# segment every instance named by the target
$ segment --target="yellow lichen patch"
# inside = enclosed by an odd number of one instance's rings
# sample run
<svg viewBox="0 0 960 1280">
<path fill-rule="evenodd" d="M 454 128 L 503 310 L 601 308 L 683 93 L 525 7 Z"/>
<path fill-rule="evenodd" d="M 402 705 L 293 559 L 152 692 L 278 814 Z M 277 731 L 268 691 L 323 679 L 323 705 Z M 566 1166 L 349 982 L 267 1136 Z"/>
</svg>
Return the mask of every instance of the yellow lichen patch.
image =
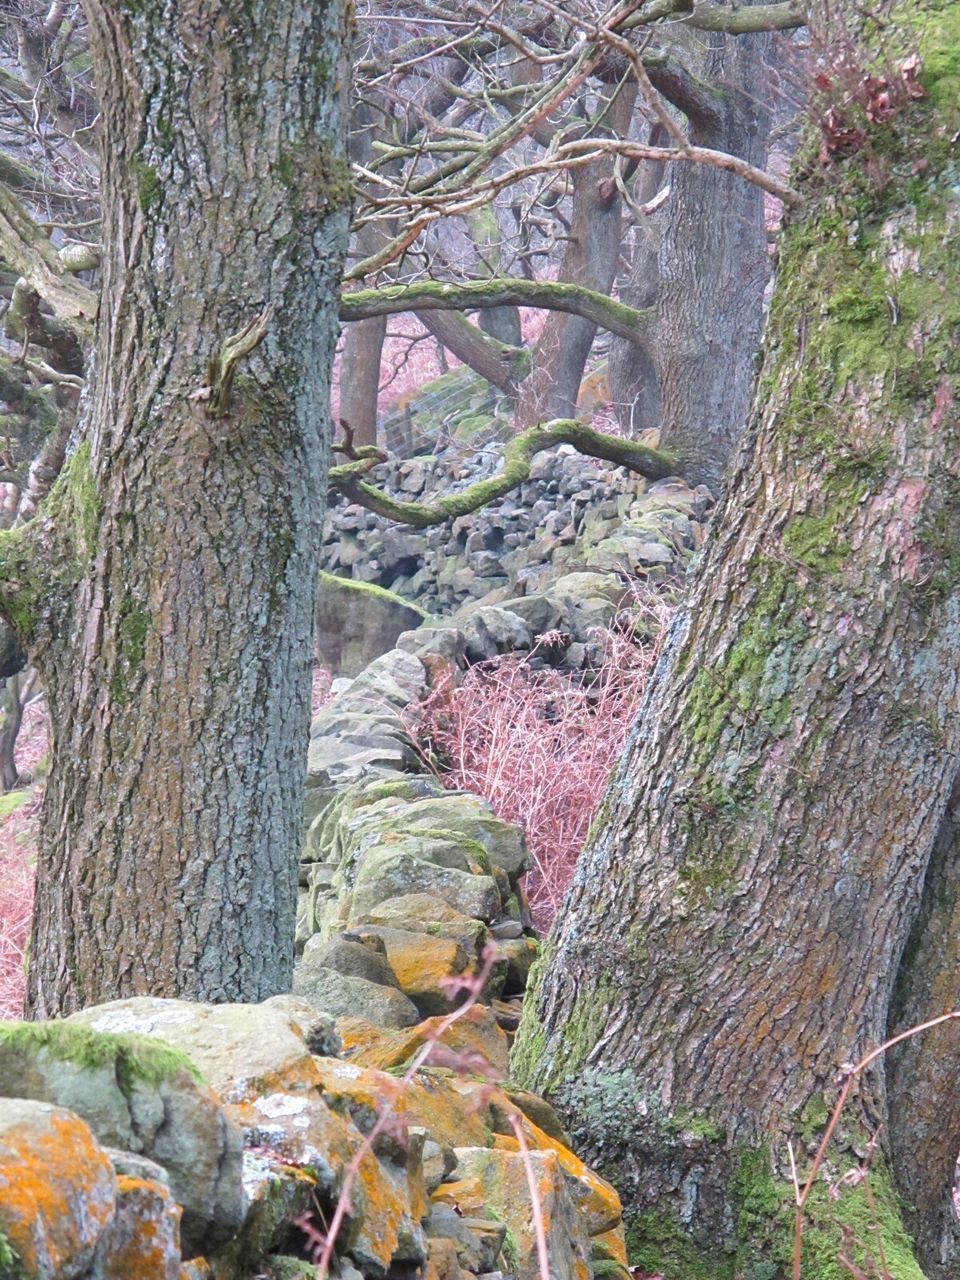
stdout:
<svg viewBox="0 0 960 1280">
<path fill-rule="evenodd" d="M 120 1175 L 117 1179 L 117 1205 L 115 1218 L 109 1228 L 101 1256 L 101 1275 L 104 1280 L 178 1280 L 180 1271 L 179 1227 L 181 1211 L 166 1187 L 154 1181 Z"/>
<path fill-rule="evenodd" d="M 520 1150 L 519 1141 L 514 1137 L 501 1134 L 494 1134 L 494 1149 L 516 1152 Z"/>
<path fill-rule="evenodd" d="M 521 1116 L 521 1124 L 531 1149 L 555 1152 L 563 1170 L 569 1179 L 575 1180 L 575 1185 L 572 1189 L 575 1202 L 584 1219 L 588 1234 L 594 1236 L 620 1225 L 622 1214 L 620 1198 L 613 1186 L 591 1170 L 572 1151 L 540 1129 L 527 1116 Z"/>
<path fill-rule="evenodd" d="M 401 989 L 422 1011 L 440 1014 L 451 1009 L 451 1003 L 444 989 L 445 980 L 463 974 L 471 964 L 471 957 L 456 940 L 443 937 L 397 930 L 384 930 L 382 935 L 386 947 L 387 959 Z"/>
<path fill-rule="evenodd" d="M 552 1150 L 531 1151 L 528 1157 L 506 1150 L 471 1148 L 457 1148 L 459 1181 L 438 1188 L 435 1199 L 443 1193 L 457 1199 L 464 1215 L 492 1218 L 506 1225 L 511 1257 L 510 1271 L 521 1277 L 534 1277 L 538 1272 L 536 1235 L 532 1210 L 532 1195 L 536 1197 L 544 1227 L 551 1272 L 572 1280 L 589 1280 L 591 1273 L 589 1259 L 590 1247 L 583 1217 L 577 1210 L 569 1193 L 569 1181 L 561 1166 L 557 1153 Z M 527 1177 L 532 1177 L 534 1188 L 532 1193 Z"/>
<path fill-rule="evenodd" d="M 381 1113 L 387 1100 L 391 1102 L 394 1111 L 410 1125 L 423 1127 L 432 1139 L 442 1145 L 489 1145 L 492 1138 L 485 1125 L 486 1113 L 465 1107 L 457 1079 L 427 1070 L 418 1072 L 413 1082 L 400 1089 L 397 1078 L 384 1072 L 333 1059 L 317 1059 L 321 1094 L 334 1110 L 355 1115 Z"/>
<path fill-rule="evenodd" d="M 25 1275 L 81 1273 L 92 1256 L 97 1241 L 114 1213 L 117 1180 L 111 1164 L 84 1123 L 71 1112 L 45 1103 L 17 1100 L 0 1100 L 0 1231 L 19 1258 Z"/>
<path fill-rule="evenodd" d="M 338 1020 L 337 1028 L 344 1042 L 344 1056 L 358 1065 L 384 1070 L 401 1066 L 436 1035 L 443 1019 L 440 1015 L 427 1019 L 414 1027 L 396 1031 L 383 1031 L 355 1019 Z M 498 1025 L 491 1010 L 485 1006 L 476 1005 L 444 1032 L 438 1041 L 443 1047 L 455 1053 L 465 1055 L 464 1067 L 475 1072 L 487 1063 L 500 1075 L 507 1074 L 509 1046 L 506 1035 Z"/>
<path fill-rule="evenodd" d="M 442 1184 L 431 1196 L 432 1201 L 448 1205 L 454 1208 L 463 1216 L 480 1218 L 488 1216 L 485 1207 L 485 1196 L 483 1184 L 480 1178 L 472 1177 Z"/>
<path fill-rule="evenodd" d="M 627 1253 L 624 1228 L 622 1224 L 610 1230 L 591 1236 L 591 1253 L 593 1261 L 601 1261 L 608 1260 L 617 1262 L 625 1266 L 627 1265 Z"/>
<path fill-rule="evenodd" d="M 366 1061 L 367 1052 L 375 1050 L 381 1043 L 391 1043 L 396 1039 L 403 1039 L 410 1034 L 407 1030 L 396 1032 L 383 1029 L 361 1018 L 349 1017 L 336 1018 L 336 1030 L 342 1041 L 341 1056 L 346 1061 L 362 1060 L 358 1063 L 365 1066 L 375 1066 L 381 1069 L 387 1069 L 383 1063 Z"/>
<path fill-rule="evenodd" d="M 203 1258 L 195 1258 L 181 1264 L 178 1280 L 210 1280 L 213 1274 L 210 1264 Z"/>
</svg>

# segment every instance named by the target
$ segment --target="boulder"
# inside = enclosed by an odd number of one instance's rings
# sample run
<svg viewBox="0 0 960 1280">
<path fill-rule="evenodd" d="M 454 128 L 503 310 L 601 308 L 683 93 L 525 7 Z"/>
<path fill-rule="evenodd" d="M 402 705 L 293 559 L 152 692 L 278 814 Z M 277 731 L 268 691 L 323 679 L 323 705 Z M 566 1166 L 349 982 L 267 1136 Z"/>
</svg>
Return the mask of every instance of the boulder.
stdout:
<svg viewBox="0 0 960 1280">
<path fill-rule="evenodd" d="M 501 607 L 489 606 L 480 606 L 472 611 L 459 623 L 465 639 L 466 657 L 473 662 L 487 660 L 501 654 L 529 649 L 532 645 L 532 635 L 529 627 L 522 617 Z"/>
<path fill-rule="evenodd" d="M 474 957 L 455 940 L 428 934 L 378 926 L 353 926 L 349 935 L 370 942 L 377 940 L 385 948 L 387 960 L 398 987 L 415 1005 L 421 1016 L 449 1013 L 453 998 L 444 985 L 449 979 L 459 977 L 471 968 Z"/>
<path fill-rule="evenodd" d="M 0 1098 L 0 1275 L 27 1275 L 33 1280 L 68 1280 L 88 1274 L 101 1236 L 115 1215 L 117 1180 L 112 1165 L 86 1125 L 75 1113 L 43 1101 Z"/>
<path fill-rule="evenodd" d="M 182 1233 L 185 1253 L 197 1252 L 228 1239 L 243 1221 L 246 1205 L 241 1181 L 241 1135 L 186 1054 L 144 1034 L 116 1034 L 111 1027 L 96 1028 L 96 1008 L 64 1020 L 44 1023 L 15 1023 L 0 1027 L 0 1091 L 69 1108 L 85 1121 L 98 1141 L 147 1156 L 168 1171 L 171 1192 L 183 1209 Z"/>
<path fill-rule="evenodd" d="M 505 1225 L 504 1259 L 510 1272 L 517 1280 L 538 1280 L 540 1272 L 525 1161 L 519 1153 L 503 1149 L 460 1148 L 455 1151 L 459 1161 L 453 1176 L 459 1181 L 474 1182 L 478 1188 L 485 1216 Z M 568 1192 L 565 1176 L 553 1151 L 538 1151 L 528 1154 L 543 1219 L 552 1280 L 591 1280 L 589 1236 Z M 444 1187 L 457 1187 L 455 1183 L 442 1185 L 434 1195 L 434 1201 L 443 1200 Z"/>
<path fill-rule="evenodd" d="M 501 910 L 501 897 L 495 880 L 488 876 L 474 875 L 425 862 L 406 849 L 398 849 L 396 845 L 382 844 L 367 850 L 358 871 L 351 904 L 350 919 L 354 921 L 389 900 L 404 895 L 425 893 L 435 896 L 468 915 L 489 923 L 497 919 Z"/>
<path fill-rule="evenodd" d="M 425 893 L 413 893 L 399 896 L 381 903 L 366 914 L 354 919 L 351 929 L 366 925 L 378 925 L 455 940 L 469 952 L 479 958 L 490 939 L 491 931 L 482 921 L 464 914 L 436 895 Z"/>
<path fill-rule="evenodd" d="M 395 985 L 387 986 L 359 977 L 346 975 L 324 966 L 317 960 L 317 952 L 310 956 L 306 952 L 295 969 L 293 987 L 295 993 L 336 1018 L 346 1016 L 362 1018 L 384 1028 L 398 1028 L 415 1025 L 420 1016 L 417 1008 Z"/>
<path fill-rule="evenodd" d="M 122 1175 L 117 1180 L 116 1213 L 100 1241 L 97 1266 L 89 1280 L 179 1280 L 181 1268 L 180 1241 L 180 1209 L 166 1186 L 156 1181 Z"/>
<path fill-rule="evenodd" d="M 349 937 L 340 934 L 326 943 L 320 943 L 320 939 L 310 939 L 304 950 L 304 958 L 310 957 L 311 966 L 330 968 L 345 976 L 358 977 L 383 986 L 403 989 L 393 971 L 383 939 L 372 934 L 354 931 Z"/>
<path fill-rule="evenodd" d="M 403 1066 L 429 1041 L 434 1040 L 443 1021 L 441 1015 L 425 1020 L 406 1030 L 387 1032 L 356 1019 L 344 1019 L 338 1024 L 343 1040 L 343 1057 L 361 1066 L 387 1070 Z M 463 1057 L 465 1065 L 474 1073 L 483 1073 L 477 1069 L 487 1064 L 500 1077 L 507 1076 L 509 1044 L 490 1007 L 476 1004 L 441 1034 L 438 1042 L 446 1051 Z"/>
</svg>

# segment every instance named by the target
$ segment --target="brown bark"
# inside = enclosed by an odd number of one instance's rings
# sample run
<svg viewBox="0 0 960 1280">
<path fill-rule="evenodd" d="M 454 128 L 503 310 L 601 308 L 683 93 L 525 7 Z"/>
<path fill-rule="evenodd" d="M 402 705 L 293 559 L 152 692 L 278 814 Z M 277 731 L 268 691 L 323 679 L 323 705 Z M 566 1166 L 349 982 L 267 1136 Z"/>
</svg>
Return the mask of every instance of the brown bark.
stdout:
<svg viewBox="0 0 960 1280">
<path fill-rule="evenodd" d="M 53 517 L 28 527 L 36 587 L 3 598 L 43 676 L 53 724 L 53 761 L 45 799 L 27 1002 L 33 1016 L 49 1016 L 116 995 L 147 993 L 217 1000 L 255 1000 L 286 987 L 290 975 L 309 689 L 313 595 L 327 464 L 329 375 L 349 194 L 344 145 L 345 17 L 339 1 L 278 0 L 268 15 L 236 0 L 209 5 L 134 6 L 91 0 L 87 7 L 103 113 L 104 285 L 85 429 L 89 449 L 76 452 L 44 508 Z M 267 337 L 226 384 L 209 387 L 225 342 L 272 306 Z"/>
<path fill-rule="evenodd" d="M 960 755 L 960 688 L 953 676 L 960 637 L 960 584 L 952 551 L 960 526 L 956 495 L 960 352 L 954 323 L 960 226 L 949 146 L 930 151 L 928 202 L 917 211 L 908 174 L 912 149 L 921 139 L 953 136 L 960 122 L 957 75 L 936 53 L 949 42 L 959 5 L 926 10 L 931 72 L 925 101 L 899 107 L 897 128 L 871 128 L 869 145 L 888 162 L 884 184 L 868 177 L 858 156 L 808 179 L 806 208 L 785 236 L 758 400 L 697 579 L 677 621 L 527 1000 L 513 1062 L 518 1081 L 557 1093 L 588 1157 L 615 1163 L 621 1191 L 640 1238 L 666 1240 L 711 1257 L 717 1275 L 741 1274 L 756 1261 L 778 1276 L 790 1253 L 775 1207 L 789 1220 L 788 1139 L 804 1154 L 836 1092 L 837 1067 L 884 1041 L 899 962 L 920 908 L 922 888 Z M 830 1158 L 835 1171 L 858 1162 L 868 1135 L 887 1129 L 882 1061 L 848 1107 Z M 880 1230 L 900 1261 L 892 1274 L 919 1277 L 889 1195 Z M 830 1222 L 846 1213 L 844 1195 L 821 1214 L 818 1238 L 843 1243 Z M 875 1155 L 873 1177 L 889 1188 L 891 1143 Z M 837 1274 L 812 1252 L 803 1275 Z M 613 1133 L 603 1120 L 616 1094 L 622 1121 Z M 898 1097 L 918 1078 L 898 1073 Z M 934 1177 L 945 1192 L 942 1161 Z"/>
<path fill-rule="evenodd" d="M 950 1021 L 903 1043 L 891 1052 L 887 1082 L 890 1144 L 897 1188 L 903 1199 L 906 1226 L 918 1243 L 920 1260 L 927 1280 L 953 1280 L 960 1265 L 960 1225 L 952 1198 L 960 1140 L 960 1023 Z M 894 993 L 889 1029 L 891 1036 L 937 1015 L 960 1008 L 960 967 L 957 956 L 960 939 L 960 787 L 955 783 L 948 810 L 939 831 L 924 885 L 921 909 L 907 944 Z"/>
</svg>

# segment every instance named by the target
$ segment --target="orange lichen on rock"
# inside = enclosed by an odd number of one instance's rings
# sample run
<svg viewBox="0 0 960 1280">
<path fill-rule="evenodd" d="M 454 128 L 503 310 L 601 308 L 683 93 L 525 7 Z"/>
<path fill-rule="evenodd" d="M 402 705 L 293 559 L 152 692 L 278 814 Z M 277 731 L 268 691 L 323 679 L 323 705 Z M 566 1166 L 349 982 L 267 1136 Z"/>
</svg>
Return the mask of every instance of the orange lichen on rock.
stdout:
<svg viewBox="0 0 960 1280">
<path fill-rule="evenodd" d="M 584 1217 L 577 1209 L 570 1194 L 569 1181 L 554 1150 L 531 1151 L 527 1158 L 518 1153 L 495 1149 L 457 1148 L 459 1181 L 439 1187 L 433 1199 L 455 1195 L 464 1215 L 495 1219 L 507 1227 L 512 1253 L 511 1270 L 519 1280 L 534 1280 L 539 1271 L 528 1172 L 532 1174 L 546 1235 L 551 1274 L 556 1280 L 591 1280 L 590 1243 Z M 478 1201 L 480 1206 L 476 1213 L 472 1209 Z"/>
<path fill-rule="evenodd" d="M 343 1041 L 343 1057 L 359 1065 L 385 1071 L 406 1064 L 420 1048 L 436 1035 L 443 1019 L 440 1015 L 427 1019 L 413 1027 L 394 1031 L 383 1030 L 359 1019 L 339 1019 L 337 1029 Z M 505 1033 L 498 1025 L 492 1012 L 488 1006 L 475 1005 L 440 1036 L 439 1044 L 449 1051 L 468 1056 L 467 1067 L 471 1057 L 489 1064 L 500 1075 L 505 1075 L 508 1068 L 509 1044 Z"/>
<path fill-rule="evenodd" d="M 99 1275 L 104 1280 L 179 1280 L 181 1267 L 179 1229 L 181 1211 L 166 1187 L 154 1181 L 120 1175 L 117 1179 L 117 1203 L 116 1214 L 102 1243 Z"/>
<path fill-rule="evenodd" d="M 485 1112 L 465 1107 L 458 1081 L 453 1077 L 428 1070 L 418 1072 L 414 1080 L 399 1091 L 397 1078 L 384 1072 L 335 1059 L 317 1059 L 323 1097 L 334 1110 L 348 1113 L 358 1119 L 381 1112 L 387 1099 L 391 1100 L 394 1111 L 409 1125 L 422 1127 L 436 1143 L 450 1147 L 464 1144 L 486 1146 L 493 1140 L 486 1127 Z"/>
<path fill-rule="evenodd" d="M 622 1224 L 607 1231 L 592 1235 L 590 1239 L 592 1259 L 595 1261 L 612 1260 L 626 1267 L 627 1263 L 627 1253 L 624 1228 Z"/>
<path fill-rule="evenodd" d="M 613 1186 L 591 1170 L 568 1148 L 541 1130 L 528 1117 L 522 1116 L 521 1124 L 529 1145 L 533 1150 L 552 1151 L 557 1155 L 561 1167 L 572 1184 L 571 1191 L 575 1202 L 585 1221 L 588 1234 L 593 1236 L 616 1227 L 622 1220 L 622 1211 L 619 1195 Z"/>
<path fill-rule="evenodd" d="M 0 1099 L 0 1230 L 19 1258 L 24 1275 L 81 1274 L 91 1262 L 99 1238 L 115 1212 L 116 1176 L 110 1162 L 82 1120 L 69 1111 L 47 1103 L 17 1099 Z"/>
</svg>

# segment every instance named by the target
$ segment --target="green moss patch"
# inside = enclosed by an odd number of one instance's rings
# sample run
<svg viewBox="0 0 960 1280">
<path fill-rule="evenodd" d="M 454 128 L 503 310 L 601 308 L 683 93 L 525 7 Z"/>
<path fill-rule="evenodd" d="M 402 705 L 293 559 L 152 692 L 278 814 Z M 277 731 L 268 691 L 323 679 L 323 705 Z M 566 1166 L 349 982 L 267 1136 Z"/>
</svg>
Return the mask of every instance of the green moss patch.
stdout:
<svg viewBox="0 0 960 1280">
<path fill-rule="evenodd" d="M 186 1054 L 155 1038 L 139 1034 L 118 1034 L 94 1031 L 88 1027 L 53 1021 L 40 1023 L 13 1023 L 0 1026 L 0 1053 L 5 1048 L 26 1053 L 42 1052 L 55 1059 L 72 1063 L 82 1068 L 96 1069 L 107 1067 L 114 1069 L 121 1089 L 127 1096 L 138 1084 L 156 1086 L 185 1071 L 197 1082 L 202 1082 L 201 1074 Z"/>
</svg>

